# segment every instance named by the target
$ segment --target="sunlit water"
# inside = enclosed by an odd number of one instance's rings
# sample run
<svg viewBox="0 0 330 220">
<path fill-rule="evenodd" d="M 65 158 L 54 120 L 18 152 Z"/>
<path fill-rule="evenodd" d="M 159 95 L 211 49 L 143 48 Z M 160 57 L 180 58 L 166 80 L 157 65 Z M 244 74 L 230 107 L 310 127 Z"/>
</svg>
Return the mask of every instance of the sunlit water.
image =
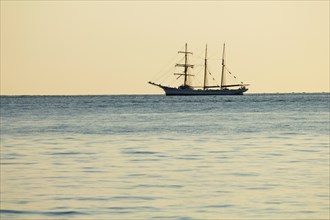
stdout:
<svg viewBox="0 0 330 220">
<path fill-rule="evenodd" d="M 174 219 L 329 219 L 329 94 L 275 94 L 232 96 L 186 97 L 147 96 L 61 96 L 1 97 L 1 219 Z"/>
</svg>

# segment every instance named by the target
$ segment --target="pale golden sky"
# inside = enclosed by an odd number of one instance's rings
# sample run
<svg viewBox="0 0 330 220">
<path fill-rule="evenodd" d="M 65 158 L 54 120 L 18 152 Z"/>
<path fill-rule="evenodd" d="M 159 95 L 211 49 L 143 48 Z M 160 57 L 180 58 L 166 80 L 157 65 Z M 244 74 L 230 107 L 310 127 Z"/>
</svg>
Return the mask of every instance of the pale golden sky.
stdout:
<svg viewBox="0 0 330 220">
<path fill-rule="evenodd" d="M 251 83 L 249 93 L 288 92 L 329 92 L 329 1 L 158 1 L 1 1 L 1 95 L 92 94 L 163 94 L 162 90 L 147 84 L 187 42 L 190 49 L 203 48 L 207 42 L 210 52 L 221 54 L 222 44 L 225 40 L 227 47 L 227 63 L 238 78 L 246 83 Z"/>
</svg>

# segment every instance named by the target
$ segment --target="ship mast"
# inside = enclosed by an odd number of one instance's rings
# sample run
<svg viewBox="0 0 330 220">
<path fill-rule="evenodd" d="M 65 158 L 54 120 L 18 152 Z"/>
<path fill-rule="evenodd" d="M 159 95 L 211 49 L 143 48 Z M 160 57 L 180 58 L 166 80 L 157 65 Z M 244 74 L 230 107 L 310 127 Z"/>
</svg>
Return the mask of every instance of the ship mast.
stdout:
<svg viewBox="0 0 330 220">
<path fill-rule="evenodd" d="M 205 91 L 206 87 L 206 83 L 207 71 L 207 43 L 206 46 L 205 53 L 205 57 L 204 72 L 204 83 L 203 88 Z"/>
<path fill-rule="evenodd" d="M 187 49 L 187 42 L 185 45 L 185 58 L 184 73 L 184 86 L 186 86 L 187 82 L 187 75 L 188 69 L 187 64 L 188 60 Z"/>
<path fill-rule="evenodd" d="M 185 45 L 185 51 L 178 51 L 178 53 L 184 53 L 185 55 L 185 63 L 183 64 L 176 64 L 176 66 L 184 67 L 184 74 L 174 74 L 177 75 L 184 75 L 184 83 L 183 85 L 184 87 L 187 86 L 188 74 L 188 69 L 189 67 L 193 68 L 194 65 L 192 65 L 188 64 L 188 54 L 192 54 L 192 52 L 188 52 L 187 47 L 187 42 Z"/>
<path fill-rule="evenodd" d="M 221 88 L 223 88 L 224 82 L 224 75 L 225 61 L 225 43 L 223 44 L 223 48 L 222 63 L 222 67 L 221 82 Z"/>
</svg>

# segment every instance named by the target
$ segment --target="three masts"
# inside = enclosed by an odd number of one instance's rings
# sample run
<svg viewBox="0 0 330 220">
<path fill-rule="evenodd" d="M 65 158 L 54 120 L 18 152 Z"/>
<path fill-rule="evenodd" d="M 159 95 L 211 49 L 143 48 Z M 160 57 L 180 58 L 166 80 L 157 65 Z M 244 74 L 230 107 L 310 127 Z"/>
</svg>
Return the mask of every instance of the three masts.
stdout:
<svg viewBox="0 0 330 220">
<path fill-rule="evenodd" d="M 179 73 L 174 73 L 174 75 L 178 75 L 179 77 L 183 76 L 183 84 L 177 87 L 172 87 L 154 83 L 153 81 L 148 83 L 159 87 L 163 89 L 166 95 L 240 95 L 249 90 L 246 88 L 247 84 L 232 84 L 226 85 L 224 80 L 225 74 L 225 44 L 223 45 L 222 64 L 221 76 L 220 85 L 212 86 L 207 85 L 208 62 L 207 61 L 207 44 L 205 50 L 204 69 L 203 86 L 193 86 L 189 84 L 188 79 L 189 77 L 193 77 L 195 75 L 190 74 L 189 71 L 190 68 L 194 68 L 194 65 L 188 63 L 188 55 L 193 53 L 188 51 L 186 43 L 185 46 L 185 51 L 177 51 L 184 54 L 184 63 L 174 65 L 177 67 L 184 67 L 183 72 Z M 239 88 L 230 89 L 227 87 L 237 87 Z"/>
</svg>

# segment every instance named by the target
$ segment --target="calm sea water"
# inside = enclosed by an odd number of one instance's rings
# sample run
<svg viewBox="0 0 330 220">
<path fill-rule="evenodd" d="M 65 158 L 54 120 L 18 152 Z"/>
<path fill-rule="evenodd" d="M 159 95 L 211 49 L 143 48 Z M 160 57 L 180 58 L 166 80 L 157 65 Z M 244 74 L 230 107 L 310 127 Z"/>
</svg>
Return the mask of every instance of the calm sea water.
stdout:
<svg viewBox="0 0 330 220">
<path fill-rule="evenodd" d="M 1 97 L 1 219 L 194 219 L 329 219 L 329 122 L 330 94 L 320 94 L 274 94 L 231 96 L 188 97 L 144 96 L 45 96 Z"/>
</svg>

